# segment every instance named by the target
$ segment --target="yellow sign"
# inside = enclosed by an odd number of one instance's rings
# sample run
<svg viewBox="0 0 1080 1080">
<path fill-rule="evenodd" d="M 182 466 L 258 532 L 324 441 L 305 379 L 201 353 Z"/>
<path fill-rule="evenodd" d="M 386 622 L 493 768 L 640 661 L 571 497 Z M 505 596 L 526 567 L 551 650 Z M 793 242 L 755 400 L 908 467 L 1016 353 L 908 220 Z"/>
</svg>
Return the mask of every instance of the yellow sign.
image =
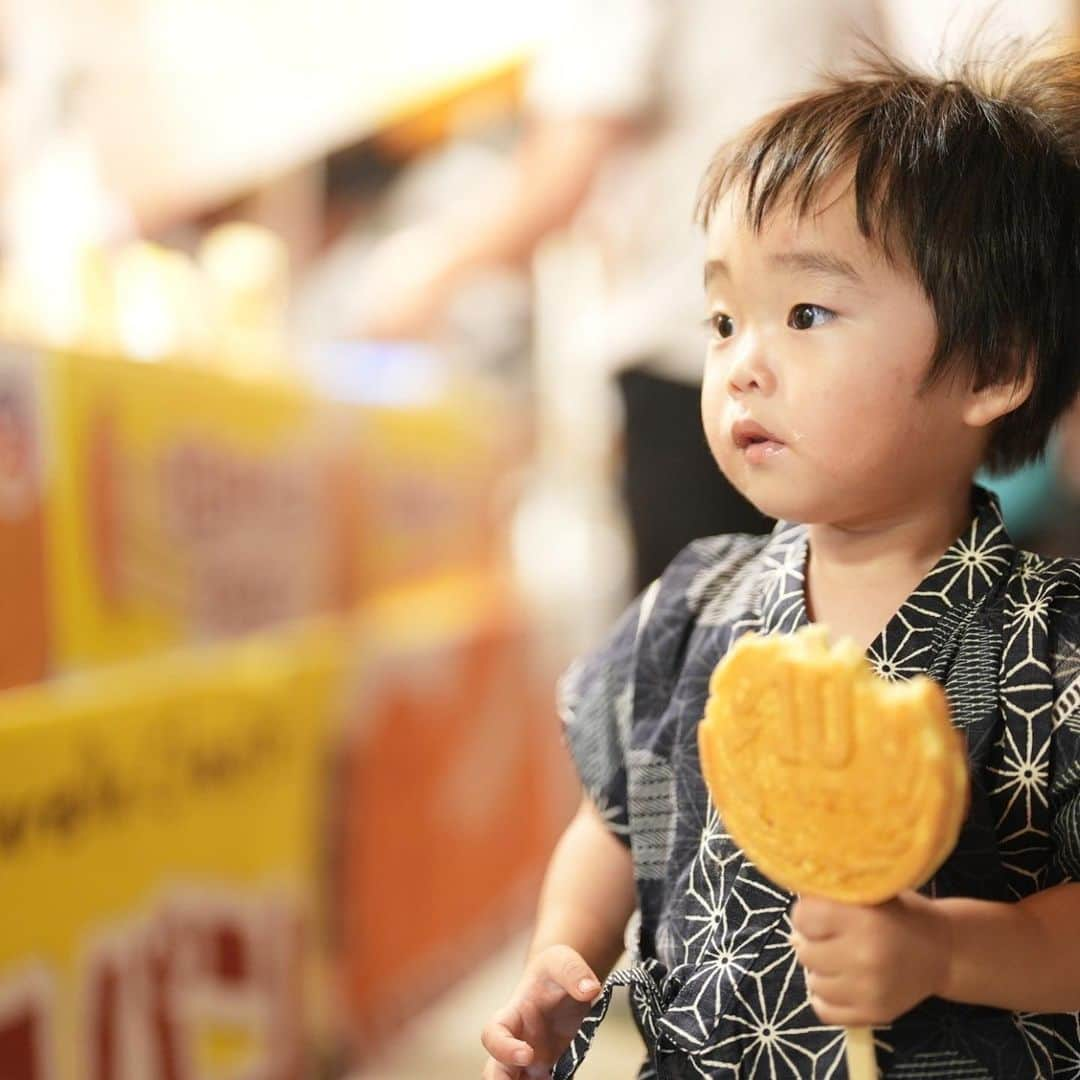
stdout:
<svg viewBox="0 0 1080 1080">
<path fill-rule="evenodd" d="M 321 626 L 73 679 L 0 697 L 0 889 L 5 914 L 0 926 L 0 1075 L 6 1080 L 295 1080 L 310 1037 L 316 902 L 316 865 L 328 727 L 342 668 L 345 641 L 339 629 Z"/>
<path fill-rule="evenodd" d="M 345 606 L 343 563 L 355 558 L 352 539 L 339 542 L 335 530 L 349 486 L 334 465 L 344 452 L 328 443 L 318 400 L 289 385 L 247 382 L 179 364 L 146 364 L 88 356 L 48 356 L 53 445 L 48 537 L 56 669 L 63 669 L 139 656 L 186 642 L 230 637 Z"/>
<path fill-rule="evenodd" d="M 364 402 L 288 382 L 250 381 L 175 362 L 149 364 L 94 355 L 42 353 L 0 346 L 0 539 L 6 602 L 0 610 L 0 688 L 202 642 L 227 640 L 317 615 L 350 611 L 378 592 L 450 572 L 488 573 L 505 565 L 515 481 L 524 447 L 517 415 L 471 386 L 439 386 L 422 400 L 398 404 Z"/>
<path fill-rule="evenodd" d="M 435 401 L 411 408 L 380 407 L 367 409 L 356 439 L 365 464 L 364 537 L 363 548 L 366 579 L 378 589 L 415 584 L 445 572 L 487 572 L 505 562 L 508 549 L 509 522 L 522 463 L 520 438 L 514 424 L 522 420 L 506 405 L 500 410 L 495 402 L 454 388 Z"/>
</svg>

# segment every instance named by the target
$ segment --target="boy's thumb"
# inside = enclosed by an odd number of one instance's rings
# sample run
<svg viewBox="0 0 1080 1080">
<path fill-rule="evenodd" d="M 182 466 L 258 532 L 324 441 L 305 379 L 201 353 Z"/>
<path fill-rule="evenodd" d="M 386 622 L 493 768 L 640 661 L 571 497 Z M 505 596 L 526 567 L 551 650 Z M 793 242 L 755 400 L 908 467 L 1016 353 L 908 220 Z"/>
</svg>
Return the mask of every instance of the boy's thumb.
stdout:
<svg viewBox="0 0 1080 1080">
<path fill-rule="evenodd" d="M 582 1002 L 591 1000 L 601 989 L 599 980 L 580 955 L 568 946 L 555 946 L 550 950 L 549 961 L 549 974 L 569 995 Z"/>
</svg>

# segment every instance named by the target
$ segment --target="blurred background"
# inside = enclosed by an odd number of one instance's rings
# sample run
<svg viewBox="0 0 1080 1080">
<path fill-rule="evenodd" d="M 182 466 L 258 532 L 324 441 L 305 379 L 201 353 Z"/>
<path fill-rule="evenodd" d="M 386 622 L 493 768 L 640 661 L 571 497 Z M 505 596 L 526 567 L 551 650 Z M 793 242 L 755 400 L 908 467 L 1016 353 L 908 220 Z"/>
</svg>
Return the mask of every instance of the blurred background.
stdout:
<svg viewBox="0 0 1080 1080">
<path fill-rule="evenodd" d="M 725 485 L 709 459 L 696 411 L 703 338 L 695 188 L 723 138 L 873 43 L 922 64 L 1019 33 L 1054 49 L 1080 25 L 1075 0 L 354 0 L 6 0 L 0 3 L 0 681 L 0 1069 L 2 1080 L 319 1080 L 479 1076 L 479 1029 L 516 983 L 545 858 L 579 797 L 553 708 L 556 677 L 690 538 L 772 526 Z M 1080 441 L 1070 414 L 1044 462 L 993 483 L 1017 541 L 1047 554 L 1080 554 Z M 633 1024 L 617 1006 L 581 1076 L 633 1076 L 640 1058 Z"/>
</svg>

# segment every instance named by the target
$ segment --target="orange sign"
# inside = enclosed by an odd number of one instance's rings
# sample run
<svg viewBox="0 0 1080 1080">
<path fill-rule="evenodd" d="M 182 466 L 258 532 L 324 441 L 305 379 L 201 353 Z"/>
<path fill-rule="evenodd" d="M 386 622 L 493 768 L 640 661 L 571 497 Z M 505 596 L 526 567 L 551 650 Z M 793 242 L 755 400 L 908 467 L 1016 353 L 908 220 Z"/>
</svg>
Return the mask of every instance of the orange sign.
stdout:
<svg viewBox="0 0 1080 1080">
<path fill-rule="evenodd" d="M 43 497 L 43 451 L 45 440 L 39 372 L 32 353 L 9 345 L 0 349 L 0 561 L 3 601 L 0 605 L 0 690 L 41 679 L 46 674 L 49 636 L 47 609 Z"/>
<path fill-rule="evenodd" d="M 518 927 L 531 913 L 536 886 L 558 831 L 567 820 L 575 795 L 560 748 L 548 681 L 541 678 L 523 618 L 511 610 L 484 603 L 477 594 L 461 597 L 458 624 L 407 648 L 387 649 L 370 669 L 345 756 L 341 906 L 345 995 L 360 1057 Z M 417 592 L 414 601 L 418 617 L 429 607 Z M 374 622 L 377 644 L 392 638 Z"/>
</svg>

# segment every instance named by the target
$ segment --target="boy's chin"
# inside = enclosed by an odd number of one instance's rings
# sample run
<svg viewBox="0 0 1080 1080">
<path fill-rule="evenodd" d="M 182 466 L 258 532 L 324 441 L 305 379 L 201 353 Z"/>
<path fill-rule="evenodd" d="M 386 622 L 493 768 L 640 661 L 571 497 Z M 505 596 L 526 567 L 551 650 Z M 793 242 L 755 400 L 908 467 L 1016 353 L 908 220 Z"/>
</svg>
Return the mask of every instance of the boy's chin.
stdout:
<svg viewBox="0 0 1080 1080">
<path fill-rule="evenodd" d="M 788 490 L 766 490 L 765 485 L 745 484 L 735 484 L 737 488 L 743 496 L 763 514 L 775 519 L 793 523 L 810 524 L 824 520 L 828 515 L 828 509 L 814 493 Z"/>
</svg>

